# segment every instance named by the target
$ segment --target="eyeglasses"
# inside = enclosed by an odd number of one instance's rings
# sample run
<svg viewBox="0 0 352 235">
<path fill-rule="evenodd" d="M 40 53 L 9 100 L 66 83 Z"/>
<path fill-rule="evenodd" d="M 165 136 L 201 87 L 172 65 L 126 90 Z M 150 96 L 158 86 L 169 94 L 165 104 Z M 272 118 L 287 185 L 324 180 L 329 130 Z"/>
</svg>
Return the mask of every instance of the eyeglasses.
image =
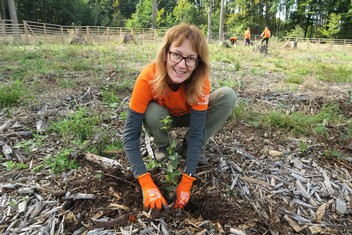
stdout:
<svg viewBox="0 0 352 235">
<path fill-rule="evenodd" d="M 169 59 L 173 62 L 178 64 L 179 63 L 184 59 L 187 67 L 195 67 L 199 59 L 191 56 L 187 57 L 183 57 L 181 54 L 174 52 L 169 51 Z"/>
</svg>

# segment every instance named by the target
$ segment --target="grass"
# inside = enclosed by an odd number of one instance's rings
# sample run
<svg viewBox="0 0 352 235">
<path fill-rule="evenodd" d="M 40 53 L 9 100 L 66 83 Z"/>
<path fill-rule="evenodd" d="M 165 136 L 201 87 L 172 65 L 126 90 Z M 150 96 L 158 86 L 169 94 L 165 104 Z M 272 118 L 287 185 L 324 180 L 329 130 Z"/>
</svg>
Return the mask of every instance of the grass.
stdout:
<svg viewBox="0 0 352 235">
<path fill-rule="evenodd" d="M 30 94 L 27 92 L 29 92 L 22 83 L 23 82 L 15 81 L 8 84 L 0 84 L 0 107 L 10 107 L 15 105 L 19 103 L 22 98 L 26 96 L 26 97 L 30 98 Z"/>
</svg>

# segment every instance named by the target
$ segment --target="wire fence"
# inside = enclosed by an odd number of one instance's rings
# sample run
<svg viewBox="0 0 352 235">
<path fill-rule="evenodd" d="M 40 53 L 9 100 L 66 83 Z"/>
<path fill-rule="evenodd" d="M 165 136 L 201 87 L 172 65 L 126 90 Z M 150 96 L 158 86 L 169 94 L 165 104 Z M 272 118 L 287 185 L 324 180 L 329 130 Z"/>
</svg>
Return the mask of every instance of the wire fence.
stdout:
<svg viewBox="0 0 352 235">
<path fill-rule="evenodd" d="M 135 41 L 157 40 L 163 36 L 166 30 L 160 29 L 156 30 L 150 28 L 134 29 L 122 27 L 92 26 L 64 26 L 60 25 L 27 21 L 23 21 L 23 24 L 14 24 L 7 20 L 0 20 L 0 42 L 15 43 L 36 43 L 40 42 L 57 43 L 71 43 L 74 38 L 83 38 L 85 43 L 101 44 L 108 43 L 115 41 L 123 40 L 127 37 L 131 38 Z"/>
</svg>

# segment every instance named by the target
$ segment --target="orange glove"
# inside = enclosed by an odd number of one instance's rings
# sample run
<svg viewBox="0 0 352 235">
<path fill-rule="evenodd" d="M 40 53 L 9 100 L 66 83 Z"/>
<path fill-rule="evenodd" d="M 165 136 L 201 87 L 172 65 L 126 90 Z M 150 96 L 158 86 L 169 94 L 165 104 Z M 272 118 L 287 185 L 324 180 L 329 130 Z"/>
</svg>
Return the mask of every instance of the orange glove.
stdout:
<svg viewBox="0 0 352 235">
<path fill-rule="evenodd" d="M 179 184 L 176 189 L 176 200 L 174 206 L 174 208 L 179 208 L 181 209 L 185 207 L 190 199 L 190 190 L 192 186 L 193 183 L 196 179 L 184 173 L 183 172 L 181 181 Z"/>
<path fill-rule="evenodd" d="M 155 209 L 162 209 L 162 207 L 168 207 L 168 205 L 157 186 L 155 184 L 152 178 L 150 173 L 146 173 L 142 175 L 137 177 L 141 186 L 143 193 L 143 201 L 144 207 L 148 209 L 150 208 Z"/>
</svg>

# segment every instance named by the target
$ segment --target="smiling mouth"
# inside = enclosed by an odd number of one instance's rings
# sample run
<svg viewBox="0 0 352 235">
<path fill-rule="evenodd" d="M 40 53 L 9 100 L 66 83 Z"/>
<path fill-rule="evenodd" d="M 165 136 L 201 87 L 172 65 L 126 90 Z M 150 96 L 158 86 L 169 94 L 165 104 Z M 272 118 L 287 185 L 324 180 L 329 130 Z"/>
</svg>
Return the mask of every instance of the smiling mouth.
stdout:
<svg viewBox="0 0 352 235">
<path fill-rule="evenodd" d="M 181 71 L 174 69 L 173 70 L 178 74 L 184 74 L 188 71 Z"/>
</svg>

